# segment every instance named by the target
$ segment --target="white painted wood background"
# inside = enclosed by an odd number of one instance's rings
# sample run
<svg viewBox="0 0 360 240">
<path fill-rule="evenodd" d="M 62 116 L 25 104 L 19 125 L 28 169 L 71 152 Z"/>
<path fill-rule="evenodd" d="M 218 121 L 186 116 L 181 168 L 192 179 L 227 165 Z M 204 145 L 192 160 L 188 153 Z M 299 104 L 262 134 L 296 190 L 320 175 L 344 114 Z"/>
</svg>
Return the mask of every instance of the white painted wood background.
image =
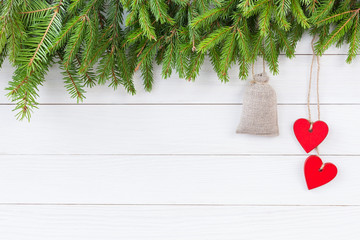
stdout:
<svg viewBox="0 0 360 240">
<path fill-rule="evenodd" d="M 360 238 L 360 124 L 360 59 L 350 65 L 346 64 L 346 47 L 341 49 L 331 48 L 321 59 L 321 101 L 322 119 L 329 123 L 330 134 L 320 148 L 323 160 L 335 163 L 340 172 L 334 181 L 323 187 L 311 191 L 307 190 L 302 170 L 306 155 L 292 134 L 292 124 L 298 117 L 306 117 L 306 95 L 311 57 L 310 38 L 306 37 L 298 45 L 296 58 L 290 60 L 282 56 L 280 60 L 280 75 L 271 77 L 271 83 L 278 93 L 280 137 L 260 137 L 234 134 L 240 118 L 245 81 L 237 80 L 237 68 L 231 70 L 231 83 L 223 84 L 218 81 L 209 64 L 205 64 L 198 80 L 192 83 L 174 77 L 163 81 L 159 67 L 155 69 L 156 82 L 152 93 L 142 92 L 139 77 L 137 77 L 138 95 L 129 97 L 123 90 L 113 91 L 105 86 L 88 90 L 86 102 L 77 106 L 65 91 L 59 70 L 55 68 L 49 72 L 46 83 L 40 90 L 40 105 L 30 123 L 15 121 L 12 103 L 5 98 L 7 81 L 11 78 L 13 69 L 6 63 L 0 73 L 0 240 L 238 240 L 271 239 L 282 240 L 325 239 L 332 240 Z M 261 72 L 261 63 L 255 67 Z M 313 93 L 312 103 L 316 99 Z"/>
</svg>

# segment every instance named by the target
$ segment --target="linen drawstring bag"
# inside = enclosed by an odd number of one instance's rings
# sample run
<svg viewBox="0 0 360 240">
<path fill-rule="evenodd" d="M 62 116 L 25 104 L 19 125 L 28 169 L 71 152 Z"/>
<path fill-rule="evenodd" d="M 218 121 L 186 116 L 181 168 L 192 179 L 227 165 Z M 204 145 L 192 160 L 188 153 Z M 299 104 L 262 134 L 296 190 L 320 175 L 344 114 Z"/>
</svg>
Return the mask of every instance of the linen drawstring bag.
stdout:
<svg viewBox="0 0 360 240">
<path fill-rule="evenodd" d="M 245 93 L 243 100 L 243 107 L 241 119 L 240 123 L 238 126 L 236 133 L 257 135 L 270 136 L 275 136 L 279 135 L 278 123 L 277 110 L 277 99 L 275 90 L 268 84 L 269 78 L 265 72 L 258 74 L 254 75 L 254 79 L 250 83 Z"/>
</svg>

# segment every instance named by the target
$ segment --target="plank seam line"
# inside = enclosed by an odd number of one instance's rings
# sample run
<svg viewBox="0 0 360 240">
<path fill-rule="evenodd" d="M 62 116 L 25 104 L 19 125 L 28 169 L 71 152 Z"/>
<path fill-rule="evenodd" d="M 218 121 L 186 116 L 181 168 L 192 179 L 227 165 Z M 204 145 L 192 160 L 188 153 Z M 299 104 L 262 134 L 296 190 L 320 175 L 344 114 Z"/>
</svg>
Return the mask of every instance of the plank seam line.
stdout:
<svg viewBox="0 0 360 240">
<path fill-rule="evenodd" d="M 175 103 L 78 103 L 39 103 L 38 106 L 241 106 L 244 104 L 242 103 L 177 103 L 173 102 Z M 360 106 L 360 103 L 322 103 L 319 105 L 326 106 Z M 281 106 L 304 106 L 308 104 L 304 103 L 279 103 L 276 105 Z M 16 106 L 16 104 L 14 103 L 0 103 L 0 106 Z M 310 103 L 310 105 L 316 105 L 316 103 Z"/>
<path fill-rule="evenodd" d="M 346 53 L 329 53 L 325 54 L 325 53 L 321 55 L 322 57 L 325 56 L 348 56 L 348 54 Z M 311 56 L 314 54 L 310 53 L 294 53 L 295 56 Z M 281 53 L 278 55 L 282 56 L 286 56 L 286 54 L 285 53 Z M 360 54 L 356 54 L 356 56 L 359 56 Z"/>
<path fill-rule="evenodd" d="M 322 204 L 324 205 L 316 204 L 127 204 L 129 203 L 122 204 L 118 204 L 96 203 L 0 203 L 0 206 L 125 206 L 134 207 L 138 206 L 151 207 L 167 207 L 171 206 L 176 207 L 192 207 L 190 206 L 199 207 L 360 207 L 360 204 Z"/>
<path fill-rule="evenodd" d="M 150 156 L 148 157 L 155 156 L 193 156 L 195 157 L 200 156 L 212 156 L 217 157 L 215 156 L 224 157 L 247 157 L 245 156 L 253 157 L 251 156 L 258 157 L 260 156 L 265 157 L 290 157 L 309 156 L 306 154 L 281 154 L 273 153 L 249 154 L 213 154 L 200 154 L 202 153 L 196 154 L 186 154 L 182 153 L 176 154 L 166 154 L 168 153 L 161 154 L 146 153 L 142 154 L 0 154 L 0 156 Z M 360 154 L 322 154 L 322 156 L 333 157 L 359 157 L 360 155 Z"/>
</svg>

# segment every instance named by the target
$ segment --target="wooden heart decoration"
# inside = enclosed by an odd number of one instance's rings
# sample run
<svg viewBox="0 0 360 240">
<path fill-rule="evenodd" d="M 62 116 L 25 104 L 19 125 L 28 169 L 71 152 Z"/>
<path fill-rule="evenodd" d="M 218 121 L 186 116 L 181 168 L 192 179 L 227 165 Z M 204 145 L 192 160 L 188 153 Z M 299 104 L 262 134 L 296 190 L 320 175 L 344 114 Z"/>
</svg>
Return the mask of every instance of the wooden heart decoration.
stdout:
<svg viewBox="0 0 360 240">
<path fill-rule="evenodd" d="M 322 160 L 317 156 L 315 155 L 311 155 L 306 159 L 304 167 L 304 172 L 307 185 L 308 189 L 310 190 L 321 186 L 329 182 L 334 179 L 337 174 L 337 168 L 334 164 L 330 163 L 325 163 L 325 164 L 322 170 L 320 169 L 323 164 Z"/>
<path fill-rule="evenodd" d="M 303 119 L 300 119 L 296 120 L 293 127 L 295 135 L 297 139 L 305 151 L 308 153 L 318 146 L 326 137 L 327 135 L 329 130 L 328 126 L 325 122 L 321 121 L 317 121 L 312 124 L 312 128 L 310 131 L 311 123 L 306 119 L 301 118 Z"/>
</svg>

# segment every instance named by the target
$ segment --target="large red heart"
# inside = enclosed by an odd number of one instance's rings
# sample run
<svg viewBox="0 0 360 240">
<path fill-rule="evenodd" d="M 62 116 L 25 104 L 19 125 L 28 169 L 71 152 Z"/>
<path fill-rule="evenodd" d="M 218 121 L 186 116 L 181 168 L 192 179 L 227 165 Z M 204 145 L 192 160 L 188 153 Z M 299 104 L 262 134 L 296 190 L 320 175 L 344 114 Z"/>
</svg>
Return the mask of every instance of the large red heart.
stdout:
<svg viewBox="0 0 360 240">
<path fill-rule="evenodd" d="M 308 153 L 319 145 L 326 137 L 328 133 L 329 129 L 326 123 L 322 121 L 317 121 L 312 124 L 312 129 L 310 130 L 311 123 L 306 119 L 301 118 L 303 119 L 300 119 L 296 120 L 293 127 L 295 135 L 297 139 L 305 151 Z"/>
<path fill-rule="evenodd" d="M 329 182 L 334 179 L 337 174 L 337 169 L 335 165 L 331 163 L 325 163 L 323 168 L 321 170 L 321 166 L 324 165 L 322 161 L 318 156 L 312 155 L 306 159 L 304 167 L 304 172 L 307 185 L 309 190 L 319 187 Z"/>
</svg>

